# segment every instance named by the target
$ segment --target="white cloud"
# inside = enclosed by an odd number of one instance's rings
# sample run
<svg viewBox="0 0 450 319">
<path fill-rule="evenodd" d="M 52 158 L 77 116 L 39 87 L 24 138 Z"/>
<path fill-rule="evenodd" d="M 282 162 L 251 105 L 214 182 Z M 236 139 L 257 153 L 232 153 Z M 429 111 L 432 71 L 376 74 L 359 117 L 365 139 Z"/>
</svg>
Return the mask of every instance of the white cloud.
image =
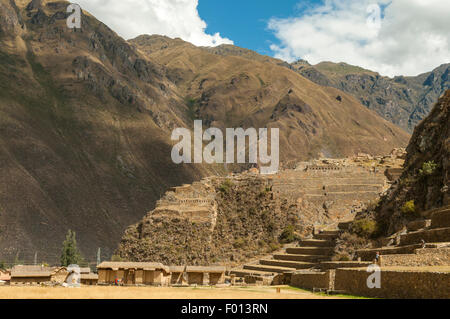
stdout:
<svg viewBox="0 0 450 319">
<path fill-rule="evenodd" d="M 430 71 L 441 64 L 450 62 L 450 1 L 446 0 L 326 0 L 324 4 L 316 7 L 307 9 L 301 16 L 285 19 L 270 19 L 269 28 L 280 41 L 280 45 L 272 45 L 271 49 L 275 52 L 276 57 L 289 61 L 300 58 L 305 59 L 314 64 L 324 61 L 345 62 L 376 71 L 384 75 L 414 75 Z M 381 7 L 385 7 L 379 29 L 373 27 L 374 23 L 367 23 L 369 15 L 367 8 L 374 3 L 378 3 Z"/>
<path fill-rule="evenodd" d="M 233 42 L 226 38 L 222 38 L 219 33 L 212 35 L 205 33 L 207 25 L 200 17 L 197 9 L 198 5 L 198 0 L 76 0 L 79 5 L 107 25 L 125 39 L 129 39 L 144 34 L 154 34 L 165 35 L 173 38 L 178 37 L 199 46 L 214 46 L 222 44 L 232 44 Z"/>
</svg>

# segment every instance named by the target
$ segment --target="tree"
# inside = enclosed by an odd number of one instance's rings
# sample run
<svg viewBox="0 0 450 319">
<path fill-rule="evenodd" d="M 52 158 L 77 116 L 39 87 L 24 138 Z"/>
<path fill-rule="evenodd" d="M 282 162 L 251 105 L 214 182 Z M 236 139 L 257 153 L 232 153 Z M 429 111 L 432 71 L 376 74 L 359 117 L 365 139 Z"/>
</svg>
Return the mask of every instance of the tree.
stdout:
<svg viewBox="0 0 450 319">
<path fill-rule="evenodd" d="M 61 262 L 61 266 L 65 266 L 66 267 L 72 264 L 77 264 L 81 262 L 82 258 L 80 252 L 78 251 L 76 239 L 76 233 L 70 230 L 68 230 L 68 232 L 66 236 L 66 238 L 63 243 L 63 247 L 60 262 Z"/>
</svg>

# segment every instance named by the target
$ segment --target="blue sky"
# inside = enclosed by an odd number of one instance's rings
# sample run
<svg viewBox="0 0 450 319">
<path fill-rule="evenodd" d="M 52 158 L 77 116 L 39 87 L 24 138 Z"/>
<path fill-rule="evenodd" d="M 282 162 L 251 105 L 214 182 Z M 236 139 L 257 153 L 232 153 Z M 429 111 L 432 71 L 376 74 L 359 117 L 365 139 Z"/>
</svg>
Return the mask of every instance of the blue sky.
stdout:
<svg viewBox="0 0 450 319">
<path fill-rule="evenodd" d="M 206 32 L 212 34 L 219 32 L 222 37 L 228 38 L 233 40 L 235 45 L 254 50 L 262 54 L 271 55 L 274 53 L 269 49 L 271 44 L 279 42 L 272 32 L 268 28 L 269 20 L 274 17 L 279 18 L 286 18 L 302 14 L 302 5 L 312 5 L 323 2 L 319 0 L 310 1 L 300 0 L 229 0 L 225 1 L 205 0 L 199 0 L 198 12 L 200 16 L 208 25 Z"/>
<path fill-rule="evenodd" d="M 444 0 L 266 0 L 76 0 L 80 5 L 110 27 L 125 39 L 130 39 L 143 34 L 156 34 L 185 40 L 199 46 L 214 46 L 222 44 L 233 44 L 290 62 L 302 58 L 314 64 L 324 61 L 344 62 L 366 68 L 387 76 L 404 75 L 415 75 L 430 71 L 442 64 L 450 62 L 450 34 L 449 30 L 450 12 L 450 1 Z"/>
</svg>

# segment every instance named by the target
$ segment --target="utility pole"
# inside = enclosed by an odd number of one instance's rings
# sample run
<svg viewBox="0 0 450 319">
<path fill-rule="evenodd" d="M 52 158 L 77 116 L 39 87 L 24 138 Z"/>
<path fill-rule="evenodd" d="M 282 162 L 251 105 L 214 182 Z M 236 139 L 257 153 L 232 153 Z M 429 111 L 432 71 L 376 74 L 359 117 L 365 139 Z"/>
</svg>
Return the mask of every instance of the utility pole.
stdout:
<svg viewBox="0 0 450 319">
<path fill-rule="evenodd" d="M 101 249 L 99 246 L 97 254 L 97 267 L 101 262 Z"/>
<path fill-rule="evenodd" d="M 35 252 L 34 259 L 34 265 L 37 265 L 37 252 Z"/>
</svg>

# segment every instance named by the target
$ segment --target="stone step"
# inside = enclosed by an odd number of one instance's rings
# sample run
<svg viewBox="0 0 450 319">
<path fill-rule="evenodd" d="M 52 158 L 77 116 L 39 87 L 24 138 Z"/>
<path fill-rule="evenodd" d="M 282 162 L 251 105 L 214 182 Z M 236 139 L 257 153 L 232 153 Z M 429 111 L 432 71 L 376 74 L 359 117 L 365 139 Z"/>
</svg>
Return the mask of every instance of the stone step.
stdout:
<svg viewBox="0 0 450 319">
<path fill-rule="evenodd" d="M 286 248 L 286 253 L 290 254 L 305 255 L 332 255 L 334 251 L 334 247 L 295 247 L 291 248 Z"/>
<path fill-rule="evenodd" d="M 318 266 L 321 270 L 328 270 L 342 268 L 355 268 L 366 267 L 373 263 L 372 261 L 360 261 L 362 262 L 354 261 L 323 261 L 325 262 L 320 262 Z"/>
<path fill-rule="evenodd" d="M 436 229 L 434 228 L 439 228 L 450 227 L 450 209 L 446 209 L 446 210 L 437 211 L 432 214 L 431 223 L 431 228 Z"/>
<path fill-rule="evenodd" d="M 317 264 L 313 263 L 295 261 L 281 260 L 267 259 L 263 259 L 258 262 L 262 265 L 271 266 L 276 266 L 292 268 L 299 269 L 308 269 L 312 268 Z"/>
<path fill-rule="evenodd" d="M 268 272 L 281 273 L 294 271 L 297 269 L 295 268 L 286 267 L 276 266 L 261 265 L 255 264 L 251 264 L 247 265 L 244 265 L 243 268 L 248 270 L 252 270 Z"/>
<path fill-rule="evenodd" d="M 411 254 L 415 253 L 415 250 L 422 248 L 422 244 L 413 244 L 411 245 L 399 246 L 387 247 L 368 249 L 362 249 L 356 251 L 357 256 L 361 258 L 361 260 L 366 261 L 373 261 L 378 251 L 380 255 L 403 254 Z M 447 245 L 447 243 L 426 243 L 426 248 L 438 248 Z"/>
<path fill-rule="evenodd" d="M 336 240 L 334 239 L 338 238 L 339 234 L 335 234 L 319 233 L 320 234 L 315 234 L 313 235 L 313 239 L 326 240 Z"/>
<path fill-rule="evenodd" d="M 302 247 L 334 247 L 334 241 L 330 240 L 322 240 L 308 239 L 306 240 L 301 240 L 298 244 Z"/>
<path fill-rule="evenodd" d="M 429 210 L 421 213 L 422 216 L 428 219 L 432 218 L 432 216 L 435 212 L 442 211 L 450 209 L 450 205 L 449 205 Z"/>
<path fill-rule="evenodd" d="M 259 271 L 244 269 L 234 269 L 229 272 L 230 275 L 235 275 L 236 277 L 255 276 L 266 276 L 271 277 L 269 276 L 273 276 L 277 273 L 266 271 Z"/>
<path fill-rule="evenodd" d="M 427 220 L 423 220 L 413 221 L 407 224 L 407 230 L 411 232 L 427 228 L 431 226 L 431 220 L 429 219 L 425 219 Z"/>
<path fill-rule="evenodd" d="M 400 245 L 402 246 L 416 244 L 420 244 L 422 239 L 427 243 L 450 242 L 450 226 L 445 228 L 441 228 L 426 230 L 422 230 L 401 235 L 400 240 Z"/>
<path fill-rule="evenodd" d="M 287 260 L 292 261 L 311 262 L 315 262 L 331 260 L 331 256 L 317 255 L 306 255 L 286 254 L 275 254 L 274 257 L 275 260 Z"/>
<path fill-rule="evenodd" d="M 338 230 L 324 230 L 320 233 L 324 234 L 333 235 L 339 235 L 340 233 L 340 231 Z"/>
</svg>

